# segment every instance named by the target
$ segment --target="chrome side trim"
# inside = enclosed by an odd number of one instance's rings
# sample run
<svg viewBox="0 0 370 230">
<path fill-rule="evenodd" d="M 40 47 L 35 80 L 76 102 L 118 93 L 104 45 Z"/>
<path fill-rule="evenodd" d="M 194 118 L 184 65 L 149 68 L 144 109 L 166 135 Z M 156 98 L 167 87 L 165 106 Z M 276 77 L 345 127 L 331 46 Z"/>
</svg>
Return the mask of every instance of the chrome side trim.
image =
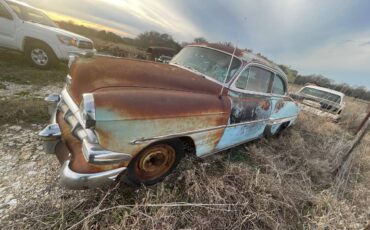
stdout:
<svg viewBox="0 0 370 230">
<path fill-rule="evenodd" d="M 273 125 L 287 122 L 297 118 L 297 114 L 296 116 L 284 117 L 285 118 L 271 119 L 269 120 L 268 125 Z"/>
<path fill-rule="evenodd" d="M 276 119 L 262 119 L 253 121 L 249 121 L 235 124 L 224 125 L 212 127 L 204 129 L 195 130 L 191 131 L 178 133 L 174 134 L 160 136 L 148 138 L 141 138 L 133 140 L 130 142 L 132 145 L 141 144 L 150 141 L 164 140 L 179 137 L 181 137 L 198 133 L 216 130 L 219 129 L 234 127 L 261 122 L 266 122 L 266 124 L 274 124 L 283 123 L 291 120 L 297 118 L 297 116 L 290 116 L 292 117 L 287 117 Z"/>
<path fill-rule="evenodd" d="M 78 173 L 73 171 L 69 168 L 70 160 L 66 160 L 63 165 L 60 172 L 60 184 L 65 187 L 71 189 L 83 189 L 94 188 L 108 185 L 114 182 L 119 174 L 126 170 L 126 167 L 123 167 L 107 171 L 96 173 L 88 174 L 82 173 Z"/>
<path fill-rule="evenodd" d="M 216 130 L 219 129 L 227 128 L 231 127 L 235 127 L 243 125 L 256 123 L 261 122 L 266 122 L 270 120 L 268 119 L 259 119 L 261 120 L 250 121 L 234 124 L 224 125 L 212 127 L 209 128 L 196 130 L 185 132 L 173 134 L 160 136 L 149 138 L 142 138 L 131 141 L 130 143 L 134 145 L 144 143 L 150 141 L 159 140 L 168 139 L 185 136 L 198 133 Z"/>
<path fill-rule="evenodd" d="M 83 139 L 82 150 L 83 154 L 85 158 L 89 163 L 98 164 L 113 164 L 120 163 L 124 161 L 128 161 L 132 158 L 130 154 L 128 154 L 117 152 L 110 151 L 102 148 L 99 144 L 93 144 L 89 143 L 86 139 L 84 141 Z"/>
</svg>

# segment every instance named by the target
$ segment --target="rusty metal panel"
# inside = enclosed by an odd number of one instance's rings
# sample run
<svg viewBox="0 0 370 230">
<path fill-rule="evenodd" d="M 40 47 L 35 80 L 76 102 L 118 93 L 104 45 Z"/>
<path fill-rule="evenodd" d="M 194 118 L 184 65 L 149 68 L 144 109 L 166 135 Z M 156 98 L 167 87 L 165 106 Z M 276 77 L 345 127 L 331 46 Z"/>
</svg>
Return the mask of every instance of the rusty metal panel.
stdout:
<svg viewBox="0 0 370 230">
<path fill-rule="evenodd" d="M 211 94 L 217 95 L 221 90 L 221 86 L 198 75 L 189 71 L 170 65 L 140 60 L 100 57 L 96 57 L 86 59 L 82 58 L 78 59 L 72 66 L 70 72 L 72 79 L 71 87 L 69 91 L 77 104 L 81 101 L 83 93 L 92 92 L 98 89 L 112 87 L 135 87 L 183 91 L 196 93 Z"/>
<path fill-rule="evenodd" d="M 138 145 L 131 145 L 130 142 L 137 139 L 143 139 L 198 130 L 225 125 L 226 125 L 230 115 L 231 107 L 230 100 L 226 97 L 220 98 L 216 95 L 201 94 L 182 92 L 146 89 L 142 89 L 136 90 L 132 89 L 118 90 L 98 91 L 95 95 L 95 102 L 97 107 L 96 114 L 96 130 L 99 137 L 99 141 L 102 146 L 113 151 L 118 151 L 135 154 L 151 142 Z M 210 145 L 214 147 L 224 131 L 220 129 L 211 133 L 191 136 L 194 140 L 197 147 L 202 145 L 202 139 L 211 137 Z"/>
</svg>

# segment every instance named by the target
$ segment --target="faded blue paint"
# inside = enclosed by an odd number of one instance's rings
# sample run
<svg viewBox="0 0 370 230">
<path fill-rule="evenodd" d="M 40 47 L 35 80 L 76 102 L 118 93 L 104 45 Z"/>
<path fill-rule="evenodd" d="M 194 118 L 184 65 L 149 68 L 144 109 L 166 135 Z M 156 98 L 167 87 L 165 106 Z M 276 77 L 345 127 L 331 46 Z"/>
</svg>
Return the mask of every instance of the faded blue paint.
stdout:
<svg viewBox="0 0 370 230">
<path fill-rule="evenodd" d="M 197 156 L 202 156 L 213 152 L 222 150 L 238 144 L 244 143 L 262 136 L 269 120 L 270 119 L 279 119 L 298 115 L 298 109 L 294 102 L 283 98 L 240 93 L 229 91 L 229 95 L 232 103 L 232 109 L 227 127 L 211 131 L 196 133 L 189 135 L 194 141 L 196 149 Z M 176 118 L 176 121 L 172 118 L 140 120 L 126 120 L 119 114 L 109 109 L 103 108 L 97 108 L 96 113 L 96 118 L 97 122 L 96 129 L 109 133 L 111 137 L 107 141 L 105 147 L 114 151 L 132 153 L 138 152 L 150 142 L 144 144 L 134 145 L 129 144 L 130 141 L 142 138 L 150 138 L 191 131 L 198 129 L 210 128 L 207 124 L 210 117 L 190 117 Z M 271 126 L 271 133 L 275 135 L 281 124 L 276 124 Z M 216 116 L 211 118 L 216 120 Z M 194 126 L 195 122 L 198 125 Z"/>
<path fill-rule="evenodd" d="M 216 150 L 219 150 L 224 149 L 233 145 L 235 145 L 243 143 L 256 138 L 262 135 L 264 130 L 266 126 L 266 122 L 260 122 L 256 123 L 243 125 L 240 125 L 232 127 L 227 127 L 224 132 L 224 133 L 216 147 Z"/>
<path fill-rule="evenodd" d="M 294 101 L 286 100 L 284 100 L 284 98 L 277 97 L 273 97 L 271 98 L 272 110 L 270 118 L 271 120 L 278 119 L 295 116 L 298 114 L 298 108 Z M 281 107 L 279 108 L 279 103 L 282 103 L 282 105 L 280 104 Z"/>
</svg>

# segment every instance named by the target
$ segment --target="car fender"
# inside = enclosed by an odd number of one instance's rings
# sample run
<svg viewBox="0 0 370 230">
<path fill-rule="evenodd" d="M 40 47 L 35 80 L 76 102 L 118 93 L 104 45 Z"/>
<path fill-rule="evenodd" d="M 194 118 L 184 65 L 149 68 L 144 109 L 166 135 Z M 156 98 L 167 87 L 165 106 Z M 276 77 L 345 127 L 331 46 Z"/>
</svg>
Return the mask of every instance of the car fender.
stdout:
<svg viewBox="0 0 370 230">
<path fill-rule="evenodd" d="M 113 151 L 129 152 L 135 154 L 147 145 L 156 141 L 178 137 L 192 137 L 197 151 L 203 151 L 215 148 L 224 131 L 224 126 L 226 126 L 231 112 L 231 100 L 226 96 L 220 98 L 217 95 L 168 90 L 135 88 L 125 88 L 119 87 L 114 89 L 110 88 L 95 91 L 94 96 L 96 116 L 96 125 L 95 129 L 98 136 L 99 142 L 102 146 Z"/>
</svg>

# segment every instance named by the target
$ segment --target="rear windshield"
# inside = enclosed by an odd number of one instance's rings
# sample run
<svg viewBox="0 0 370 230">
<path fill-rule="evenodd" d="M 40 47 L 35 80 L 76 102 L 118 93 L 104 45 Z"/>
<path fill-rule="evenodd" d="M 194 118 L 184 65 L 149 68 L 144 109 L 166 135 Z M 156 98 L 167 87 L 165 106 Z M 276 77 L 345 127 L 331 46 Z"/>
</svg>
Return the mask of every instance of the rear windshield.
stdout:
<svg viewBox="0 0 370 230">
<path fill-rule="evenodd" d="M 306 87 L 301 90 L 301 93 L 311 96 L 312 96 L 326 100 L 337 103 L 339 104 L 341 101 L 341 97 L 338 95 L 324 91 L 318 89 L 307 87 Z"/>
</svg>

